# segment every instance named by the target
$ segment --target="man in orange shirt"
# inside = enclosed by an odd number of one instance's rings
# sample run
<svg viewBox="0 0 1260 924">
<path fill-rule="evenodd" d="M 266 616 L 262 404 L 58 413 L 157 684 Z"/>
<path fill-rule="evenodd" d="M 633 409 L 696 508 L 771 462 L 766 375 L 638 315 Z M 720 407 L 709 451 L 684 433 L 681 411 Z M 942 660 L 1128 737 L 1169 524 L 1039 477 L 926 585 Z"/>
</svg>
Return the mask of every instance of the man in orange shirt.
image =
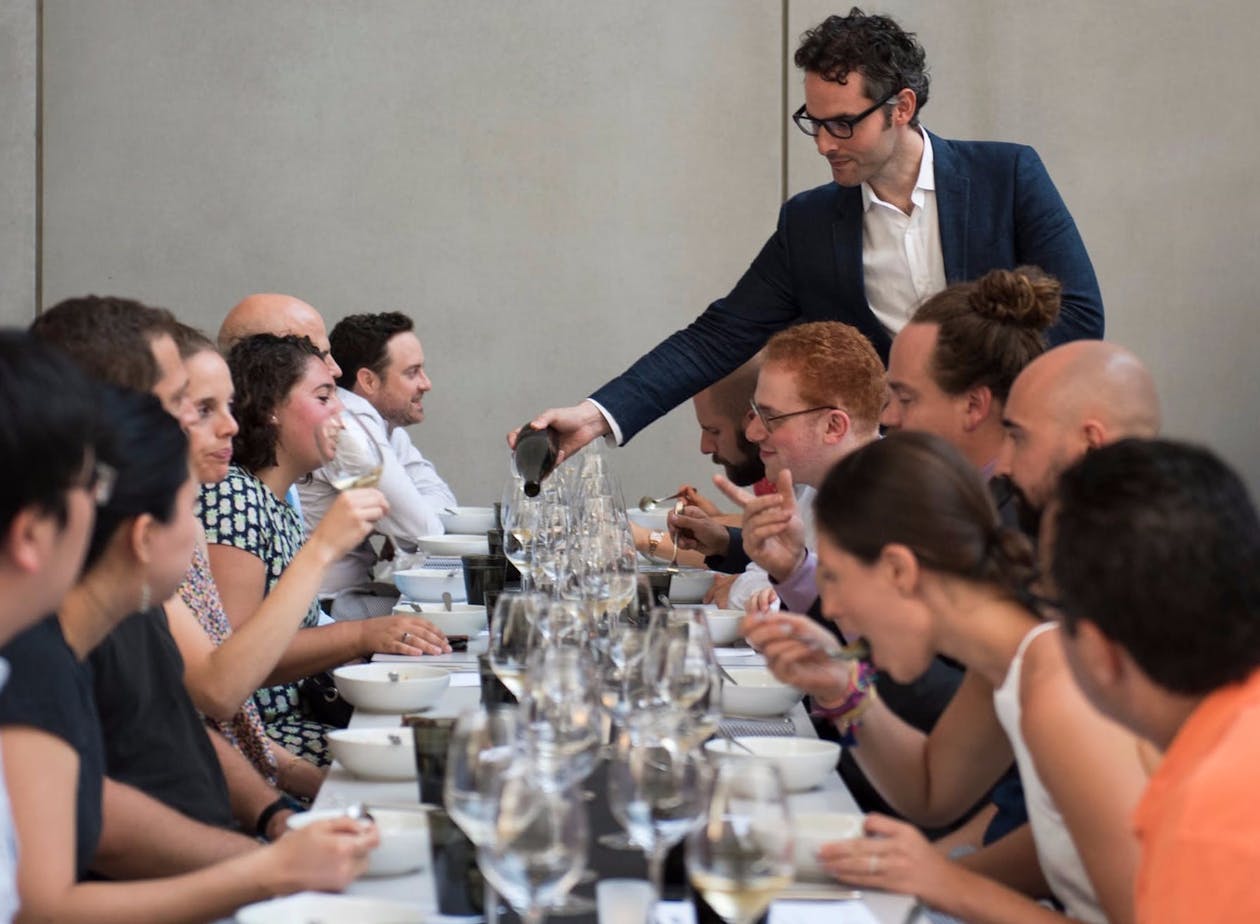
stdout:
<svg viewBox="0 0 1260 924">
<path fill-rule="evenodd" d="M 1208 451 L 1174 442 L 1128 440 L 1090 452 L 1063 475 L 1050 509 L 1053 552 L 1052 574 L 1064 626 L 1063 643 L 1078 683 L 1099 709 L 1165 751 L 1134 816 L 1143 852 L 1137 880 L 1137 920 L 1142 923 L 1260 921 L 1260 801 L 1254 792 L 1260 759 L 1260 519 L 1240 479 Z"/>
</svg>

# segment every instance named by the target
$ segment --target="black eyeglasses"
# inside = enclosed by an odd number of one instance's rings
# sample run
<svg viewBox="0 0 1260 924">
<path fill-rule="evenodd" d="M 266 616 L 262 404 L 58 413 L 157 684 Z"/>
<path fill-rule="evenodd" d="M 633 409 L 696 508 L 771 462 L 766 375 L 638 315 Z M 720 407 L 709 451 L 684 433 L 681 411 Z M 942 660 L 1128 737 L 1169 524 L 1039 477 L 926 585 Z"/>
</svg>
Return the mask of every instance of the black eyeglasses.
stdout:
<svg viewBox="0 0 1260 924">
<path fill-rule="evenodd" d="M 750 408 L 767 433 L 773 433 L 777 427 L 778 422 L 791 418 L 810 413 L 821 411 L 843 411 L 843 408 L 832 406 L 818 406 L 792 412 L 767 416 L 754 399 L 750 399 Z"/>
<path fill-rule="evenodd" d="M 842 116 L 824 119 L 817 119 L 807 114 L 804 104 L 792 115 L 792 119 L 800 130 L 811 137 L 817 137 L 821 128 L 825 128 L 830 135 L 841 140 L 851 138 L 856 125 L 896 97 L 901 91 L 900 89 L 891 93 L 881 100 L 855 116 Z"/>
</svg>

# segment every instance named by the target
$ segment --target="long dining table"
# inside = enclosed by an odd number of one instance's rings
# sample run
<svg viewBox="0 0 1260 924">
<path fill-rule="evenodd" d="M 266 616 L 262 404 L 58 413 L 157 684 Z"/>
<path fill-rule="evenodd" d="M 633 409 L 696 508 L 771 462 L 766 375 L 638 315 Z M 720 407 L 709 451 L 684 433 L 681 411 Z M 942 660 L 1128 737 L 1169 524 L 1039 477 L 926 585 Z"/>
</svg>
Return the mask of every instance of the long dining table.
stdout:
<svg viewBox="0 0 1260 924">
<path fill-rule="evenodd" d="M 384 782 L 359 779 L 335 762 L 312 807 L 319 809 L 339 809 L 360 802 L 370 805 L 441 803 L 441 793 L 424 793 L 422 801 L 417 781 Z M 438 703 L 424 714 L 429 717 L 455 716 L 481 702 L 476 653 L 485 646 L 484 636 L 474 639 L 469 651 L 419 658 L 377 654 L 376 660 L 411 661 L 449 669 L 452 682 Z M 924 919 L 914 898 L 910 896 L 862 889 L 861 896 L 826 906 L 824 901 L 811 900 L 809 919 L 868 921 L 872 919 L 883 924 L 906 924 Z M 437 915 L 436 894 L 431 862 L 425 862 L 415 873 L 392 877 L 359 879 L 348 888 L 348 894 L 404 902 Z M 858 812 L 858 808 L 837 773 L 832 775 L 818 789 L 789 795 L 789 809 L 794 814 L 805 815 L 818 812 Z M 355 711 L 350 723 L 351 728 L 400 727 L 402 715 Z M 812 737 L 816 734 L 803 707 L 798 704 L 790 714 L 793 734 Z M 759 656 L 745 652 L 728 665 L 747 666 L 760 663 Z M 581 918 L 555 916 L 549 920 L 562 924 L 566 921 L 581 923 Z M 607 874 L 593 854 L 591 865 L 597 874 Z M 588 885 L 577 890 L 589 895 L 594 886 Z M 612 875 L 626 875 L 618 869 Z M 791 920 L 803 919 L 795 914 Z"/>
</svg>

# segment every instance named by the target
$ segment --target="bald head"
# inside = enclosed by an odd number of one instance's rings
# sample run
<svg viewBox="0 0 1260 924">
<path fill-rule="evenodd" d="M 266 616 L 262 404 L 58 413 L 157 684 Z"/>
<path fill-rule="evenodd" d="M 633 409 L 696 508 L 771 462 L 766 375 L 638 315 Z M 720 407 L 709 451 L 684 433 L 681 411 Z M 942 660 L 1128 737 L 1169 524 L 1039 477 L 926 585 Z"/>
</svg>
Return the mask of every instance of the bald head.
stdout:
<svg viewBox="0 0 1260 924">
<path fill-rule="evenodd" d="M 1141 360 L 1129 350 L 1103 340 L 1075 341 L 1052 349 L 1030 363 L 1015 380 L 1003 413 L 1007 437 L 999 464 L 999 472 L 1008 474 L 1034 507 L 1044 508 L 1060 473 L 1090 449 L 1129 437 L 1150 438 L 1159 434 L 1160 408 L 1154 381 Z"/>
<path fill-rule="evenodd" d="M 341 371 L 331 356 L 327 331 L 322 317 L 312 306 L 292 296 L 272 293 L 250 295 L 235 306 L 223 321 L 218 334 L 218 345 L 225 354 L 239 341 L 256 334 L 265 333 L 281 336 L 288 335 L 306 336 L 321 351 L 334 378 L 340 378 Z"/>
</svg>

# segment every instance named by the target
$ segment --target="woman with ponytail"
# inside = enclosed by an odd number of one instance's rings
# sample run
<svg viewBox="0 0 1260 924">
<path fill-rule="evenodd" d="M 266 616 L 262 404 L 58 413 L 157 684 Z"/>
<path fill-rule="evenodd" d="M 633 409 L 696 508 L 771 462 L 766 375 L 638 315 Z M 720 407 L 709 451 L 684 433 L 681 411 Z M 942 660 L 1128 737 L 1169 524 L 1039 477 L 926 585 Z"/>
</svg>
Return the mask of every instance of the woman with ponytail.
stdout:
<svg viewBox="0 0 1260 924">
<path fill-rule="evenodd" d="M 816 574 L 824 612 L 849 638 L 867 641 L 870 664 L 837 660 L 835 638 L 806 617 L 768 611 L 752 615 L 745 622 L 748 640 L 763 651 L 775 676 L 811 693 L 816 710 L 849 736 L 859 765 L 892 806 L 919 825 L 938 826 L 957 818 L 985 794 L 1014 758 L 1023 778 L 1032 826 L 1024 851 L 1003 851 L 1004 866 L 986 865 L 983 850 L 964 866 L 947 860 L 913 826 L 878 815 L 867 816 L 865 838 L 826 845 L 820 855 L 831 874 L 848 883 L 916 894 L 924 903 L 970 922 L 1062 922 L 1065 916 L 1032 899 L 1054 898 L 1074 920 L 1131 922 L 1137 846 L 1128 821 L 1146 780 L 1133 736 L 1095 712 L 1076 686 L 1059 644 L 1057 623 L 1040 621 L 1030 608 L 1034 562 L 1028 541 L 1002 525 L 981 475 L 956 448 L 931 434 L 902 432 L 853 452 L 829 471 L 815 501 L 819 564 Z M 918 677 L 942 653 L 968 668 L 963 683 L 930 735 L 903 723 L 883 706 L 870 679 L 877 667 L 904 684 Z"/>
</svg>

